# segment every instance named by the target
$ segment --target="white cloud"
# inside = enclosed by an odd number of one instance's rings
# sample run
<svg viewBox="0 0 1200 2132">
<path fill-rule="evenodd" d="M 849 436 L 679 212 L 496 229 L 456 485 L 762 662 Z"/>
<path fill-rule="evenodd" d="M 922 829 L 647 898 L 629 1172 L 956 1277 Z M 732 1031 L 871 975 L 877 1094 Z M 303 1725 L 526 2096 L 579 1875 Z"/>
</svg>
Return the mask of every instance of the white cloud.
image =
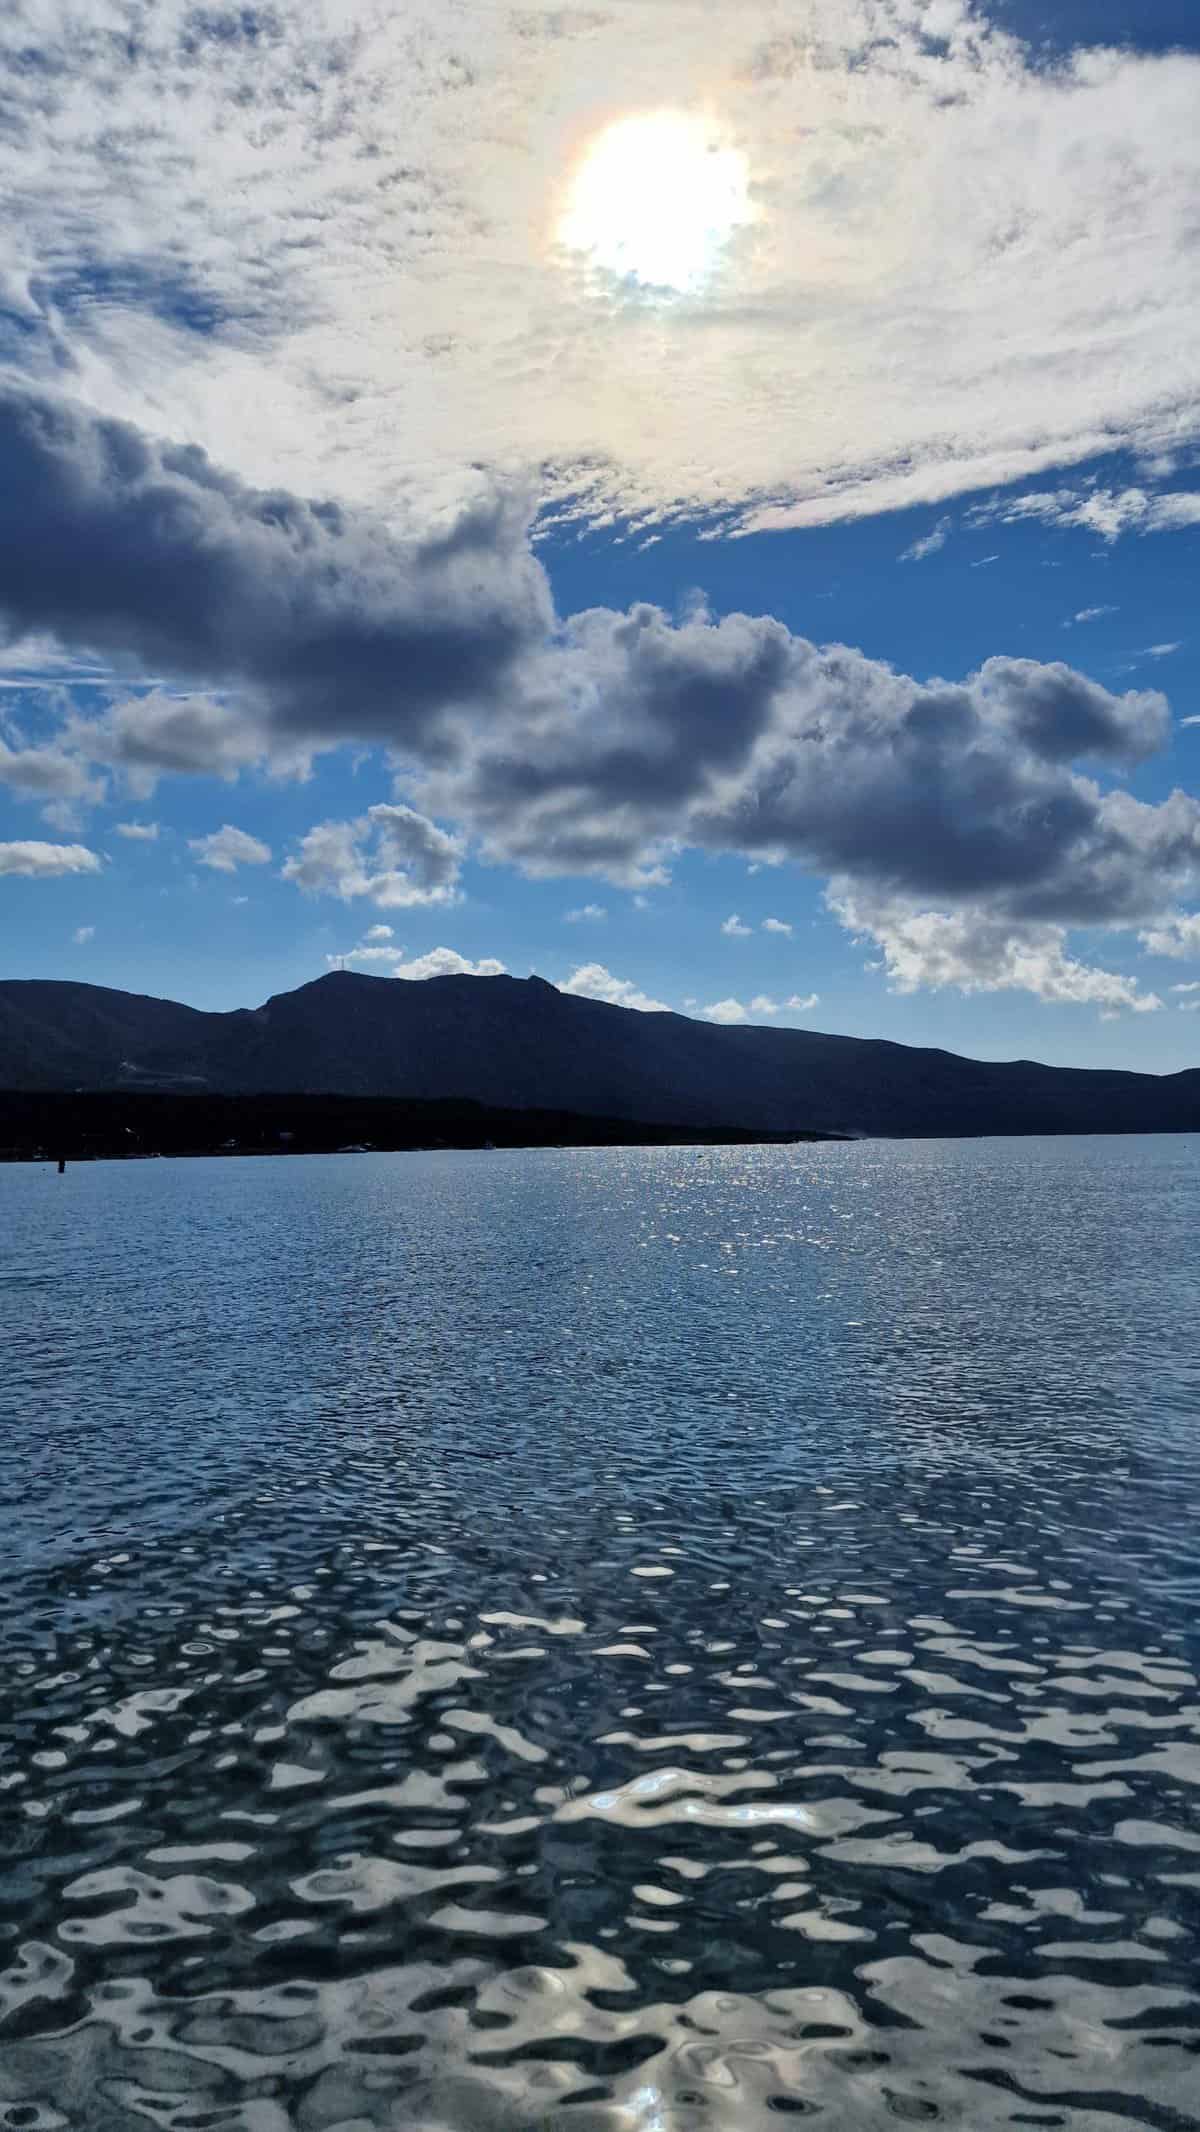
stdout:
<svg viewBox="0 0 1200 2132">
<path fill-rule="evenodd" d="M 1021 990 L 1047 1003 L 1093 1005 L 1108 1013 L 1124 1008 L 1144 1014 L 1161 1008 L 1157 994 L 1141 992 L 1137 980 L 1084 964 L 1067 954 L 1065 929 L 1054 924 L 1017 924 L 979 909 L 925 910 L 901 899 L 879 898 L 835 883 L 827 899 L 833 912 L 854 936 L 870 939 L 880 947 L 891 988 L 900 993 L 951 988 L 967 993 Z"/>
<path fill-rule="evenodd" d="M 1146 534 L 1177 530 L 1200 523 L 1200 492 L 1154 493 L 1134 487 L 1121 491 L 1064 487 L 1053 490 L 1031 492 L 1015 497 L 1003 497 L 973 508 L 969 514 L 970 524 L 1009 523 L 1031 520 L 1050 526 L 1086 530 L 1111 543 L 1126 533 Z"/>
<path fill-rule="evenodd" d="M 818 995 L 814 993 L 802 998 L 795 994 L 782 1003 L 770 995 L 760 993 L 752 997 L 747 1006 L 735 997 L 728 997 L 705 1006 L 702 1010 L 703 1018 L 720 1025 L 735 1026 L 744 1023 L 752 1017 L 767 1019 L 773 1018 L 784 1012 L 807 1012 L 817 1004 Z M 696 1005 L 693 1000 L 685 1004 Z"/>
<path fill-rule="evenodd" d="M 739 915 L 735 913 L 730 915 L 722 924 L 720 928 L 722 934 L 731 938 L 750 938 L 753 928 L 743 923 Z"/>
<path fill-rule="evenodd" d="M 332 894 L 345 901 L 368 897 L 378 908 L 395 909 L 449 905 L 460 900 L 458 881 L 464 847 L 461 839 L 444 831 L 425 816 L 402 804 L 378 803 L 352 821 L 328 821 L 314 827 L 300 840 L 299 851 L 285 862 L 281 875 L 309 893 Z"/>
<path fill-rule="evenodd" d="M 591 963 L 577 967 L 568 979 L 558 984 L 558 990 L 570 995 L 588 998 L 645 1012 L 670 1012 L 667 1003 L 649 996 L 631 981 L 615 977 L 603 964 Z"/>
<path fill-rule="evenodd" d="M 1173 984 L 1170 988 L 1173 994 L 1188 994 L 1200 992 L 1200 980 Z"/>
<path fill-rule="evenodd" d="M 573 924 L 586 923 L 598 923 L 606 920 L 608 913 L 605 907 L 595 903 L 590 903 L 570 910 L 564 914 L 565 922 Z"/>
<path fill-rule="evenodd" d="M 371 925 L 367 930 L 364 937 L 367 942 L 391 941 L 394 936 L 392 928 L 385 924 L 379 923 Z"/>
<path fill-rule="evenodd" d="M 0 842 L 0 875 L 21 875 L 33 878 L 47 878 L 63 875 L 100 872 L 102 863 L 98 855 L 86 847 L 76 843 L 61 845 L 38 841 L 18 841 Z"/>
<path fill-rule="evenodd" d="M 804 1013 L 812 1011 L 819 1003 L 820 995 L 814 991 L 806 995 L 793 995 L 786 1001 L 786 1006 L 789 1012 Z"/>
<path fill-rule="evenodd" d="M 1086 624 L 1119 612 L 1119 608 L 1115 605 L 1095 605 L 1079 611 L 1063 626 L 1069 627 L 1075 624 Z"/>
<path fill-rule="evenodd" d="M 378 944 L 378 934 L 391 931 L 385 927 L 371 927 L 363 942 L 339 954 L 327 954 L 326 961 L 330 966 L 340 968 L 347 963 L 380 965 L 386 969 L 387 974 L 405 980 L 421 981 L 433 977 L 449 975 L 498 976 L 507 974 L 506 965 L 489 957 L 474 962 L 448 947 L 436 948 L 420 956 L 406 960 L 404 948 Z"/>
<path fill-rule="evenodd" d="M 212 870 L 228 874 L 234 873 L 240 865 L 258 865 L 271 862 L 271 848 L 261 840 L 236 827 L 226 824 L 220 829 L 201 837 L 188 839 L 188 847 L 196 856 L 198 863 Z"/>
<path fill-rule="evenodd" d="M 267 33 L 173 0 L 144 11 L 112 64 L 125 17 L 99 0 L 82 28 L 69 8 L 38 9 L 39 66 L 22 63 L 34 31 L 24 6 L 0 21 L 7 124 L 0 148 L 0 268 L 31 364 L 75 377 L 90 403 L 202 443 L 253 480 L 402 509 L 415 497 L 457 493 L 475 465 L 559 470 L 551 486 L 633 514 L 641 532 L 682 505 L 761 525 L 808 523 L 946 498 L 1132 444 L 1149 456 L 1194 434 L 1196 308 L 1193 223 L 1200 61 L 1193 53 L 1082 48 L 1052 67 L 959 0 L 815 0 L 782 14 L 767 0 L 732 9 L 628 0 L 535 13 L 472 1 L 381 9 L 371 0 L 275 0 Z M 603 119 L 661 109 L 665 93 L 709 125 L 717 157 L 745 154 L 754 221 L 713 254 L 712 274 L 681 298 L 613 282 L 556 241 L 579 156 Z M 626 209 L 633 235 L 656 204 L 641 192 Z M 156 301 L 159 262 L 175 277 Z M 686 361 L 688 391 L 669 389 Z"/>
<path fill-rule="evenodd" d="M 142 823 L 138 822 L 120 822 L 115 825 L 116 834 L 129 841 L 146 842 L 154 842 L 158 840 L 161 828 L 157 822 Z"/>
<path fill-rule="evenodd" d="M 1173 959 L 1184 959 L 1200 954 L 1200 912 L 1192 913 L 1179 912 L 1168 915 L 1139 934 L 1140 943 L 1146 952 Z"/>
<path fill-rule="evenodd" d="M 909 548 L 902 552 L 899 558 L 900 562 L 920 562 L 942 549 L 948 540 L 952 524 L 951 520 L 948 516 L 940 519 L 929 534 L 915 541 Z"/>
<path fill-rule="evenodd" d="M 761 929 L 769 934 L 791 937 L 793 932 L 793 927 L 791 923 L 774 917 L 768 917 L 763 920 Z"/>
<path fill-rule="evenodd" d="M 73 944 L 80 946 L 88 944 L 95 936 L 95 927 L 90 925 L 77 927 L 72 936 Z"/>
<path fill-rule="evenodd" d="M 437 976 L 458 975 L 481 977 L 503 976 L 507 974 L 506 965 L 492 957 L 473 961 L 448 947 L 439 947 L 407 962 L 397 962 L 392 972 L 396 978 L 419 981 Z"/>
<path fill-rule="evenodd" d="M 1176 653 L 1182 648 L 1181 640 L 1176 640 L 1159 643 L 1146 647 L 1142 655 L 1150 658 L 1159 659 L 1171 656 Z"/>
<path fill-rule="evenodd" d="M 341 968 L 347 963 L 377 963 L 390 966 L 403 961 L 405 951 L 401 948 L 370 944 L 365 941 L 341 952 L 327 954 L 325 960 L 330 967 Z"/>
</svg>

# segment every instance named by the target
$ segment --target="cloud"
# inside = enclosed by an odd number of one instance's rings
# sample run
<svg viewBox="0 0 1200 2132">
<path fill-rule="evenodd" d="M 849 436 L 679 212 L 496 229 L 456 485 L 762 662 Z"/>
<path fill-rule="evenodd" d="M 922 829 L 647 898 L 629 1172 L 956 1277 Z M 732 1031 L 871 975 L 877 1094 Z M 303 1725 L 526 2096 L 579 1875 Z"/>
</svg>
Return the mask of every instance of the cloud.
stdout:
<svg viewBox="0 0 1200 2132">
<path fill-rule="evenodd" d="M 9 9 L 0 29 L 7 102 L 0 168 L 6 203 L 0 258 L 24 358 L 45 376 L 74 374 L 93 404 L 201 442 L 263 488 L 274 482 L 376 505 L 457 491 L 467 468 L 540 469 L 560 509 L 623 509 L 648 528 L 681 507 L 757 524 L 806 523 L 946 498 L 1133 443 L 1147 454 L 1187 438 L 1194 404 L 1194 231 L 1196 55 L 1082 47 L 1051 66 L 973 7 L 894 0 L 816 0 L 783 16 L 765 0 L 721 11 L 615 0 L 603 9 L 501 10 L 475 0 L 449 11 L 423 0 L 399 12 L 359 0 L 216 12 L 164 0 L 115 51 L 102 16 L 82 31 L 70 10 L 39 9 L 36 66 L 28 11 Z M 682 108 L 715 112 L 713 148 L 746 155 L 755 220 L 715 255 L 711 275 L 674 299 L 616 282 L 558 241 L 572 176 L 590 129 L 613 113 L 655 111 L 668 84 Z M 663 389 L 686 360 L 688 392 Z"/>
<path fill-rule="evenodd" d="M 1175 912 L 1164 917 L 1159 923 L 1143 930 L 1139 935 L 1140 943 L 1147 953 L 1173 959 L 1186 959 L 1200 954 L 1200 912 L 1191 913 Z"/>
<path fill-rule="evenodd" d="M 259 839 L 236 827 L 226 824 L 221 829 L 198 838 L 188 838 L 188 845 L 200 864 L 215 871 L 232 875 L 240 865 L 258 865 L 268 863 L 272 856 L 271 848 Z"/>
<path fill-rule="evenodd" d="M 1093 1005 L 1108 1013 L 1124 1009 L 1146 1014 L 1162 1007 L 1157 994 L 1141 992 L 1137 980 L 1083 964 L 1067 954 L 1063 927 L 1031 924 L 1017 927 L 979 912 L 922 909 L 903 902 L 871 897 L 835 886 L 827 899 L 833 912 L 856 937 L 868 939 L 880 948 L 891 987 L 899 993 L 953 987 L 966 993 L 1021 990 L 1047 1003 Z"/>
<path fill-rule="evenodd" d="M 96 759 L 159 770 L 231 773 L 267 756 L 301 769 L 310 746 L 344 737 L 434 745 L 438 727 L 456 707 L 492 701 L 515 657 L 552 619 L 545 576 L 526 544 L 523 513 L 487 495 L 424 540 L 402 541 L 366 512 L 351 517 L 331 503 L 307 503 L 280 490 L 254 491 L 193 447 L 158 443 L 124 422 L 102 421 L 81 407 L 9 384 L 0 386 L 0 614 L 12 629 L 51 631 L 59 640 L 169 670 L 201 692 L 133 696 L 101 720 L 72 727 L 72 745 Z M 237 707 L 212 691 L 237 687 Z"/>
<path fill-rule="evenodd" d="M 786 1004 L 788 1011 L 800 1013 L 810 1012 L 818 1005 L 820 995 L 814 991 L 802 996 L 795 994 L 789 997 Z"/>
<path fill-rule="evenodd" d="M 505 964 L 493 958 L 485 958 L 473 962 L 448 947 L 438 947 L 411 961 L 397 963 L 392 974 L 398 978 L 417 980 L 446 975 L 463 975 L 483 977 L 507 975 Z"/>
<path fill-rule="evenodd" d="M 901 562 L 920 562 L 941 550 L 948 540 L 953 522 L 948 516 L 940 519 L 927 535 L 917 540 L 898 557 Z"/>
<path fill-rule="evenodd" d="M 640 605 L 623 616 L 599 609 L 570 619 L 529 676 L 533 709 L 495 741 L 478 729 L 465 762 L 426 776 L 422 796 L 439 814 L 469 822 L 487 858 L 541 873 L 588 871 L 619 879 L 682 846 L 799 864 L 812 873 L 849 876 L 895 893 L 988 904 L 1016 918 L 1075 923 L 1138 919 L 1170 904 L 1200 865 L 1200 805 L 1180 792 L 1155 808 L 1097 784 L 1076 763 L 1118 767 L 1143 760 L 1163 745 L 1171 723 L 1165 697 L 1152 689 L 1117 695 L 1063 664 L 994 657 L 964 683 L 920 683 L 841 645 L 818 649 L 771 619 L 737 615 L 672 622 L 657 609 Z"/>
<path fill-rule="evenodd" d="M 1170 989 L 1173 994 L 1188 994 L 1200 992 L 1200 980 L 1192 981 L 1173 984 Z"/>
<path fill-rule="evenodd" d="M 608 913 L 605 907 L 595 903 L 590 903 L 570 910 L 564 914 L 565 922 L 573 924 L 584 923 L 598 923 L 606 920 Z"/>
<path fill-rule="evenodd" d="M 365 941 L 341 952 L 326 954 L 327 965 L 340 969 L 347 963 L 376 963 L 390 967 L 404 960 L 405 951 L 401 948 L 369 944 Z"/>
<path fill-rule="evenodd" d="M 735 913 L 724 920 L 720 929 L 722 934 L 731 938 L 747 938 L 751 936 L 753 928 L 743 923 L 739 915 Z"/>
<path fill-rule="evenodd" d="M 328 821 L 313 828 L 300 840 L 299 851 L 285 862 L 281 875 L 307 892 L 332 894 L 344 901 L 364 897 L 387 909 L 448 905 L 459 900 L 458 880 L 463 852 L 463 843 L 409 806 L 379 802 L 353 821 Z"/>
<path fill-rule="evenodd" d="M 368 928 L 364 937 L 367 942 L 391 941 L 394 936 L 392 927 L 379 922 Z"/>
<path fill-rule="evenodd" d="M 1171 656 L 1176 653 L 1182 648 L 1180 639 L 1156 644 L 1146 647 L 1143 656 L 1158 659 Z"/>
<path fill-rule="evenodd" d="M 0 786 L 7 786 L 22 796 L 53 801 L 94 803 L 103 797 L 104 786 L 91 775 L 84 762 L 56 746 L 10 748 L 0 739 Z"/>
<path fill-rule="evenodd" d="M 44 878 L 81 873 L 94 874 L 101 870 L 101 860 L 95 852 L 77 843 L 58 844 L 36 841 L 0 842 L 0 875 L 21 875 L 33 878 Z"/>
<path fill-rule="evenodd" d="M 576 968 L 568 979 L 558 984 L 558 989 L 566 994 L 583 997 L 646 1012 L 669 1012 L 668 1003 L 652 998 L 631 981 L 615 977 L 603 964 L 591 963 Z"/>
<path fill-rule="evenodd" d="M 69 719 L 56 746 L 151 777 L 168 768 L 228 776 L 256 761 L 296 773 L 318 747 L 385 745 L 409 799 L 313 826 L 284 864 L 283 876 L 305 889 L 392 908 L 453 903 L 469 836 L 488 862 L 511 863 L 533 876 L 581 875 L 639 888 L 666 881 L 671 860 L 685 846 L 773 865 L 786 861 L 892 903 L 972 914 L 989 926 L 1054 926 L 1149 923 L 1190 895 L 1200 876 L 1200 803 L 1180 791 L 1152 806 L 1093 774 L 1131 768 L 1165 746 L 1171 725 L 1165 697 L 1151 689 L 1115 693 L 1064 663 L 993 657 L 962 682 L 917 680 L 844 645 L 818 647 L 769 617 L 690 610 L 677 621 L 647 603 L 557 617 L 521 523 L 491 504 L 448 520 L 441 536 L 404 544 L 369 516 L 247 489 L 187 447 L 157 445 L 83 412 L 0 392 L 0 415 L 25 450 L 29 568 L 9 490 L 0 485 L 1 580 L 15 625 L 96 633 L 113 649 L 175 665 L 172 683 L 127 696 L 103 717 Z"/>
<path fill-rule="evenodd" d="M 86 945 L 95 937 L 95 926 L 85 925 L 77 928 L 72 935 L 73 943 L 78 946 Z"/>
<path fill-rule="evenodd" d="M 339 965 L 345 962 L 376 962 L 389 965 L 388 974 L 400 979 L 418 981 L 440 976 L 461 975 L 486 977 L 507 975 L 506 967 L 502 962 L 488 957 L 474 962 L 448 947 L 439 947 L 406 962 L 403 949 L 361 944 L 339 956 L 329 955 L 326 959 L 330 964 Z M 372 928 L 368 939 L 381 929 Z"/>
<path fill-rule="evenodd" d="M 969 524 L 1014 523 L 1030 520 L 1049 526 L 1087 530 L 1111 544 L 1125 533 L 1145 534 L 1177 530 L 1200 524 L 1200 492 L 1153 493 L 1134 487 L 1122 490 L 1062 488 L 1030 492 L 1014 497 L 1000 497 L 972 508 L 968 515 Z"/>
<path fill-rule="evenodd" d="M 65 743 L 87 759 L 125 770 L 138 796 L 147 797 L 163 774 L 210 775 L 232 780 L 249 767 L 263 762 L 272 746 L 251 705 L 218 701 L 205 693 L 151 689 L 120 702 L 98 719 L 70 718 L 65 729 Z M 284 768 L 284 749 L 275 745 L 276 768 Z M 290 758 L 297 768 L 305 767 L 306 756 Z"/>
<path fill-rule="evenodd" d="M 767 917 L 762 922 L 761 929 L 769 934 L 791 937 L 793 932 L 793 927 L 791 923 L 774 917 Z"/>
<path fill-rule="evenodd" d="M 116 834 L 129 841 L 148 842 L 157 842 L 160 832 L 160 825 L 156 822 L 143 823 L 137 822 L 118 822 L 115 826 Z"/>
<path fill-rule="evenodd" d="M 1086 624 L 1096 620 L 1119 612 L 1119 608 L 1114 605 L 1096 605 L 1078 611 L 1068 622 L 1064 623 L 1064 627 L 1070 627 L 1076 624 Z"/>
<path fill-rule="evenodd" d="M 736 1026 L 752 1018 L 771 1019 L 784 1012 L 807 1012 L 818 1003 L 818 995 L 814 993 L 802 998 L 795 994 L 782 1003 L 770 995 L 760 993 L 752 997 L 747 1006 L 735 997 L 728 997 L 705 1006 L 701 1011 L 703 1018 L 720 1025 Z"/>
</svg>

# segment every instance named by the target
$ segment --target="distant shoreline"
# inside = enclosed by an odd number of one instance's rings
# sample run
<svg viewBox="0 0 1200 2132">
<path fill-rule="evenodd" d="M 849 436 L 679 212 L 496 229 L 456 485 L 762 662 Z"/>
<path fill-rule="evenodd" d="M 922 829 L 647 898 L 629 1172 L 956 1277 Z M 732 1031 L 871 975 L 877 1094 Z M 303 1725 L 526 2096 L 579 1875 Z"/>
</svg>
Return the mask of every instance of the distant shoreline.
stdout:
<svg viewBox="0 0 1200 2132">
<path fill-rule="evenodd" d="M 500 1109 L 468 1101 L 327 1095 L 225 1095 L 142 1091 L 21 1092 L 0 1094 L 0 1163 L 229 1156 L 275 1157 L 300 1154 L 575 1147 L 711 1145 L 784 1145 L 845 1140 L 843 1135 L 805 1130 L 782 1132 L 628 1120 L 555 1110 Z"/>
</svg>

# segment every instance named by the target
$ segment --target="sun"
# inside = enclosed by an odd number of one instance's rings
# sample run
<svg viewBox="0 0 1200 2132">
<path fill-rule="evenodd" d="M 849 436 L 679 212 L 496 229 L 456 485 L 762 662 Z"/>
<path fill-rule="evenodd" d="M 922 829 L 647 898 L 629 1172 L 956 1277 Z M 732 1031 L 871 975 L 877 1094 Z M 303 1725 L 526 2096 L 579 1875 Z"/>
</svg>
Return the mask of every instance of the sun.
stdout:
<svg viewBox="0 0 1200 2132">
<path fill-rule="evenodd" d="M 753 219 L 746 159 L 738 150 L 721 143 L 710 123 L 686 113 L 665 111 L 634 115 L 608 125 L 588 147 L 575 173 L 557 234 L 561 245 L 604 272 L 647 288 L 683 292 L 697 288 L 712 272 L 733 232 Z"/>
</svg>

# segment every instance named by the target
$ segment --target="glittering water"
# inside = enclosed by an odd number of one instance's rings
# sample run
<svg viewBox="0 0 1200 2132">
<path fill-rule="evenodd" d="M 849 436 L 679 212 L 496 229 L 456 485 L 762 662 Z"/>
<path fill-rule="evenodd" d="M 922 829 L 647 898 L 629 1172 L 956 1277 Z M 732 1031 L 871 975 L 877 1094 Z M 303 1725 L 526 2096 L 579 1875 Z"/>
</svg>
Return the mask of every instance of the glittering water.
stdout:
<svg viewBox="0 0 1200 2132">
<path fill-rule="evenodd" d="M 1056 2126 L 1079 2132 L 1200 2125 L 1200 1365 L 1196 1338 L 1200 1141 L 1167 1139 L 331 1158 L 0 1169 L 0 2126 L 177 2132 L 520 2132 L 754 2132 L 789 2114 L 833 2128 Z"/>
</svg>

